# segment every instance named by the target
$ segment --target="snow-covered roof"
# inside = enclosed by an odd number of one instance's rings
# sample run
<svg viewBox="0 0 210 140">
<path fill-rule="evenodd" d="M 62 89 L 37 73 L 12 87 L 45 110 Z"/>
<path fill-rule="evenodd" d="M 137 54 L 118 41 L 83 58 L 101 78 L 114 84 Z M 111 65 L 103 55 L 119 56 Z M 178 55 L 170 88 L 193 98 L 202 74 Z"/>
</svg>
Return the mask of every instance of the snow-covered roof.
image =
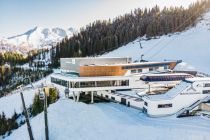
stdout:
<svg viewBox="0 0 210 140">
<path fill-rule="evenodd" d="M 210 83 L 210 77 L 195 77 L 193 78 L 189 78 L 185 80 L 188 81 L 193 82 L 198 81 L 209 81 Z"/>
<path fill-rule="evenodd" d="M 115 56 L 117 57 L 113 56 L 115 57 L 77 57 L 63 58 L 59 58 L 62 59 L 107 59 L 120 58 L 131 59 L 131 57 L 119 57 Z"/>
<path fill-rule="evenodd" d="M 72 75 L 60 74 L 62 73 L 58 74 L 55 73 L 50 76 L 52 77 L 65 80 L 68 81 L 104 81 L 119 80 L 128 80 L 132 77 L 126 76 L 108 76 L 92 77 L 77 77 Z"/>
<path fill-rule="evenodd" d="M 130 96 L 134 97 L 138 97 L 139 99 L 139 97 L 136 93 L 136 92 L 132 90 L 127 90 L 129 91 L 117 91 L 118 95 L 120 93 L 121 94 Z"/>
</svg>

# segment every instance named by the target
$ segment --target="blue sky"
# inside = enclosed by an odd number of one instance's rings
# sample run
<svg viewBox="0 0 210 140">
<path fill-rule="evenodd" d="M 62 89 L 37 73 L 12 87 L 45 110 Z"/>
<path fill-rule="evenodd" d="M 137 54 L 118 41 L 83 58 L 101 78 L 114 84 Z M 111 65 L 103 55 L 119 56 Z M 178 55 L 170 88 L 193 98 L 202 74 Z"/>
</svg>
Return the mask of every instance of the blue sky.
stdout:
<svg viewBox="0 0 210 140">
<path fill-rule="evenodd" d="M 141 8 L 147 7 L 151 7 L 157 4 L 162 7 L 165 5 L 175 5 L 179 6 L 182 5 L 186 7 L 188 4 L 197 0 L 0 0 L 0 37 L 6 37 L 11 36 L 22 33 L 36 26 L 47 27 L 57 27 L 66 28 L 72 27 L 78 29 L 97 19 L 107 19 L 111 18 L 112 19 L 117 16 L 131 11 L 132 9 L 140 7 Z"/>
</svg>

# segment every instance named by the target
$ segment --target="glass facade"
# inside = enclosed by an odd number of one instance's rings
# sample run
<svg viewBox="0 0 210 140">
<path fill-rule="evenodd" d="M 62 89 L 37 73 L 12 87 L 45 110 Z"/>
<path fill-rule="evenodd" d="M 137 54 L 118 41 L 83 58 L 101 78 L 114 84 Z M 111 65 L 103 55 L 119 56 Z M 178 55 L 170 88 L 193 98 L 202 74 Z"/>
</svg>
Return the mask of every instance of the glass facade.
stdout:
<svg viewBox="0 0 210 140">
<path fill-rule="evenodd" d="M 122 69 L 135 69 L 144 68 L 148 68 L 161 67 L 168 68 L 169 66 L 169 64 L 165 64 L 161 63 L 163 64 L 154 64 L 140 65 L 135 65 L 127 66 L 123 66 Z"/>
<path fill-rule="evenodd" d="M 178 81 L 183 80 L 187 78 L 191 78 L 193 76 L 189 75 L 165 75 L 161 76 L 142 76 L 140 79 L 144 81 L 152 82 L 157 81 Z"/>
<path fill-rule="evenodd" d="M 79 82 L 67 81 L 60 79 L 52 77 L 51 78 L 51 82 L 56 84 L 70 88 L 82 88 L 97 87 L 110 87 L 114 86 L 112 87 L 121 86 L 129 86 L 129 80 L 118 80 L 102 81 L 93 81 Z"/>
<path fill-rule="evenodd" d="M 51 77 L 51 82 L 56 84 L 61 85 L 67 87 L 69 87 L 68 82 L 68 81 L 63 80 Z"/>
<path fill-rule="evenodd" d="M 74 85 L 70 87 L 74 88 L 81 88 L 96 87 L 109 87 L 124 86 L 129 86 L 129 80 L 111 80 L 109 81 L 94 81 L 78 82 L 70 82 L 70 85 Z"/>
</svg>

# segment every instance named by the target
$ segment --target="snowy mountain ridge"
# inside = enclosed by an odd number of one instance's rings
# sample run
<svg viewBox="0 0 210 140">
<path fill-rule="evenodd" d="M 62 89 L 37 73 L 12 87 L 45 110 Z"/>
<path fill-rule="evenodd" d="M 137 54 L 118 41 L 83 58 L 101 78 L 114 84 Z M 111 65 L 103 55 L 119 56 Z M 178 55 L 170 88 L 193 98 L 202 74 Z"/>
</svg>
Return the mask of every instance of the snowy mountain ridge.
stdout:
<svg viewBox="0 0 210 140">
<path fill-rule="evenodd" d="M 22 54 L 26 54 L 28 51 L 33 50 L 46 48 L 50 48 L 56 44 L 56 43 L 60 42 L 63 38 L 68 37 L 70 37 L 77 32 L 72 28 L 66 29 L 66 30 L 61 28 L 55 27 L 57 28 L 45 28 L 36 26 L 35 28 L 31 29 L 26 32 L 22 34 L 16 35 L 11 37 L 5 38 L 0 39 L 0 52 L 4 52 L 8 51 L 17 52 Z"/>
</svg>

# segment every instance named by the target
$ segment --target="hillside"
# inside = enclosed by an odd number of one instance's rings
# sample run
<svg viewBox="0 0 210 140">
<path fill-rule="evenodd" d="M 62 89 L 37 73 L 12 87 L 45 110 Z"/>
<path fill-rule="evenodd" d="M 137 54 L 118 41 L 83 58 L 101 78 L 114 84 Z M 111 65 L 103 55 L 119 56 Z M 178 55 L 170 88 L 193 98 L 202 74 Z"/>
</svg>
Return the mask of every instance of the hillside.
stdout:
<svg viewBox="0 0 210 140">
<path fill-rule="evenodd" d="M 176 67 L 180 69 L 186 68 L 192 70 L 196 70 L 210 74 L 210 61 L 209 57 L 210 47 L 210 12 L 207 12 L 207 13 L 197 20 L 197 22 L 196 26 L 179 33 L 158 37 L 158 39 L 145 40 L 141 41 L 141 42 L 143 49 L 140 49 L 139 40 L 140 39 L 136 39 L 136 40 L 125 45 L 109 53 L 102 55 L 105 56 L 122 56 L 122 57 L 126 56 L 131 57 L 135 60 L 136 60 L 140 59 L 142 54 L 144 54 L 144 59 L 149 60 L 178 60 L 180 59 L 185 61 Z"/>
<path fill-rule="evenodd" d="M 185 118 L 180 119 L 172 118 L 158 118 L 160 119 L 150 118 L 146 117 L 143 113 L 141 113 L 137 110 L 130 108 L 117 104 L 111 103 L 107 104 L 101 103 L 99 104 L 87 105 L 83 103 L 76 103 L 71 100 L 65 100 L 63 99 L 54 104 L 49 107 L 48 111 L 49 127 L 50 139 L 55 140 L 65 140 L 69 139 L 76 140 L 84 140 L 82 139 L 91 140 L 115 140 L 119 139 L 124 140 L 130 139 L 135 140 L 143 139 L 150 140 L 160 140 L 164 139 L 177 140 L 197 140 L 206 139 L 210 136 L 209 133 L 209 126 L 210 128 L 209 120 L 206 120 L 201 117 Z M 31 120 L 31 123 L 34 134 L 35 140 L 40 140 L 45 138 L 44 132 L 44 128 L 43 113 L 42 113 Z M 28 140 L 28 136 L 27 132 L 26 125 L 24 125 L 14 132 L 8 137 L 4 140 Z"/>
</svg>

